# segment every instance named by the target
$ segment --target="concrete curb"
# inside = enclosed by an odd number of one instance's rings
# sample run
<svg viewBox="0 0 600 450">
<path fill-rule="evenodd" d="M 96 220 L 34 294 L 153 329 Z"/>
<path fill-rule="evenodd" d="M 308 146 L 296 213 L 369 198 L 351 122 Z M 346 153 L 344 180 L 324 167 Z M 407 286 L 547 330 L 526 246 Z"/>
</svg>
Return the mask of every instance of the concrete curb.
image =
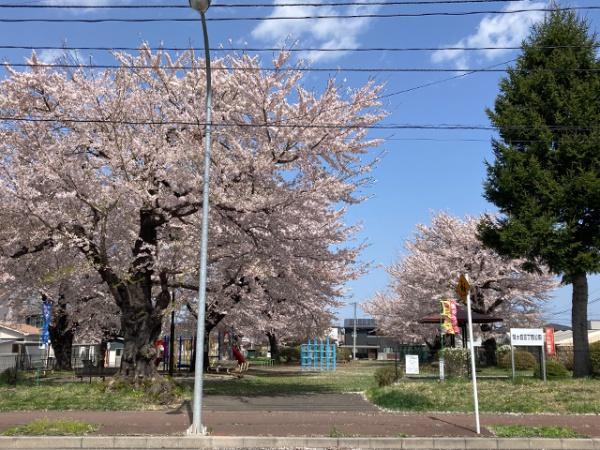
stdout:
<svg viewBox="0 0 600 450">
<path fill-rule="evenodd" d="M 321 448 L 325 449 L 344 448 L 369 449 L 446 450 L 522 450 L 547 449 L 574 450 L 600 450 L 600 439 L 567 439 L 491 438 L 387 438 L 383 437 L 367 438 L 285 437 L 247 437 L 225 436 L 192 437 L 178 436 L 141 436 L 137 437 L 115 436 L 89 436 L 87 437 L 0 437 L 0 450 L 11 449 L 28 450 L 47 449 L 52 450 L 81 449 L 112 450 L 143 449 L 206 449 L 273 448 Z"/>
</svg>

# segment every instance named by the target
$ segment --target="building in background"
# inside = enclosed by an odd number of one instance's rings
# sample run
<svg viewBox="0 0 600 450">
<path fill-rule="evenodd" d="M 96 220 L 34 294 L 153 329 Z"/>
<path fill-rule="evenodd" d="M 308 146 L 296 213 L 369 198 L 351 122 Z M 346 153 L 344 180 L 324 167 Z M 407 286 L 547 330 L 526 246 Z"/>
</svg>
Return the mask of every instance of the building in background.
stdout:
<svg viewBox="0 0 600 450">
<path fill-rule="evenodd" d="M 396 338 L 392 337 L 379 335 L 377 329 L 376 319 L 356 318 L 356 359 L 395 359 L 397 349 L 407 347 L 400 344 Z M 339 330 L 339 347 L 352 350 L 353 346 L 354 319 L 345 319 L 343 325 Z"/>
<path fill-rule="evenodd" d="M 30 325 L 24 324 L 0 322 L 0 371 L 15 367 L 18 363 L 21 367 L 28 367 L 32 360 L 41 359 L 44 351 L 40 346 L 40 329 Z"/>
</svg>

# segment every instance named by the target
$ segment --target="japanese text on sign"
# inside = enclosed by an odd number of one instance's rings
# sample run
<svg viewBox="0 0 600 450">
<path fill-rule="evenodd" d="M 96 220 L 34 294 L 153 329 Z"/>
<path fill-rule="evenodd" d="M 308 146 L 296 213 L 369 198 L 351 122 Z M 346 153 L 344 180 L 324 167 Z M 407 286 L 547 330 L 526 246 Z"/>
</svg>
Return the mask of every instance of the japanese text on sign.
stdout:
<svg viewBox="0 0 600 450">
<path fill-rule="evenodd" d="M 511 345 L 516 346 L 544 346 L 544 333 L 543 329 L 510 328 L 510 333 Z"/>
</svg>

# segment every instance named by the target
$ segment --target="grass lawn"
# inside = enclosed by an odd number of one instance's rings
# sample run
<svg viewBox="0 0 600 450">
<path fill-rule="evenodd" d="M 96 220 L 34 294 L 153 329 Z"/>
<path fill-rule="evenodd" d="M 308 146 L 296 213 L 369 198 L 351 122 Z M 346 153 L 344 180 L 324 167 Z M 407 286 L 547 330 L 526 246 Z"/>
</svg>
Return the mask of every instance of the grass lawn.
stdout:
<svg viewBox="0 0 600 450">
<path fill-rule="evenodd" d="M 207 395 L 241 395 L 246 396 L 298 394 L 313 393 L 332 393 L 361 392 L 376 386 L 373 376 L 374 371 L 383 365 L 389 365 L 390 363 L 367 362 L 359 361 L 358 362 L 338 365 L 337 370 L 328 372 L 303 372 L 296 366 L 278 366 L 271 368 L 257 369 L 251 371 L 241 379 L 223 376 L 208 375 L 205 379 L 204 386 Z"/>
<path fill-rule="evenodd" d="M 100 381 L 86 382 L 42 382 L 38 385 L 22 384 L 15 386 L 0 386 L 0 412 L 9 411 L 56 410 L 131 410 L 150 409 L 155 407 L 142 390 L 124 389 L 112 391 L 106 389 L 106 384 Z"/>
<path fill-rule="evenodd" d="M 450 380 L 440 384 L 436 379 L 402 380 L 393 387 L 377 388 L 373 375 L 376 369 L 383 366 L 393 367 L 393 362 L 358 361 L 350 364 L 340 364 L 336 372 L 301 372 L 298 366 L 254 367 L 241 379 L 221 374 L 207 374 L 204 381 L 205 395 L 264 396 L 322 393 L 366 392 L 371 401 L 382 407 L 402 411 L 441 411 L 472 412 L 472 405 L 470 384 L 468 380 Z M 55 410 L 143 410 L 163 408 L 145 390 L 123 386 L 117 389 L 107 389 L 107 384 L 100 381 L 90 383 L 70 380 L 42 379 L 38 385 L 31 379 L 13 386 L 0 385 L 0 411 Z M 546 383 L 530 378 L 518 378 L 514 384 L 510 379 L 479 379 L 480 410 L 484 412 L 549 413 L 600 413 L 600 380 L 575 380 L 571 379 L 553 380 Z M 193 380 L 190 376 L 178 379 L 183 386 L 179 393 L 179 402 L 191 398 Z"/>
<path fill-rule="evenodd" d="M 527 437 L 542 438 L 579 438 L 583 437 L 570 428 L 557 426 L 537 426 L 515 425 L 494 425 L 487 427 L 495 436 L 505 438 Z"/>
<path fill-rule="evenodd" d="M 27 424 L 10 428 L 4 431 L 1 435 L 8 436 L 82 436 L 97 430 L 98 426 L 84 422 L 69 420 L 50 420 L 46 418 L 33 421 Z"/>
<path fill-rule="evenodd" d="M 383 363 L 371 362 L 358 362 L 353 364 L 339 365 L 337 372 L 303 372 L 296 366 L 258 367 L 240 379 L 227 375 L 206 374 L 203 388 L 206 395 L 278 395 L 331 392 L 335 393 L 364 391 L 375 386 L 373 372 Z M 134 389 L 127 387 L 116 390 L 109 390 L 104 382 L 96 380 L 90 384 L 86 381 L 69 381 L 41 378 L 37 386 L 35 379 L 28 379 L 14 386 L 8 385 L 0 385 L 0 411 L 67 410 L 140 410 L 163 408 L 149 397 L 144 389 Z M 182 385 L 181 400 L 191 399 L 192 377 L 179 379 Z"/>
<path fill-rule="evenodd" d="M 544 382 L 534 379 L 518 379 L 515 383 L 509 380 L 479 380 L 478 387 L 480 408 L 481 412 L 518 413 L 600 413 L 600 381 L 585 379 L 566 379 Z M 432 380 L 409 381 L 403 380 L 394 386 L 382 388 L 372 388 L 367 391 L 368 398 L 381 407 L 401 411 L 433 411 L 466 412 L 472 411 L 472 401 L 470 383 L 466 380 L 453 380 L 442 383 Z"/>
</svg>

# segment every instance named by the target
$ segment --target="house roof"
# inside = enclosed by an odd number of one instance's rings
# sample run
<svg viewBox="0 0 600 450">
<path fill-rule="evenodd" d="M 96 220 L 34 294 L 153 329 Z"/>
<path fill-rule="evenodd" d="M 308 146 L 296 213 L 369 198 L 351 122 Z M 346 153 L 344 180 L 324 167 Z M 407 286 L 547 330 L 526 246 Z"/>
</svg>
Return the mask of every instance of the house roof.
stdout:
<svg viewBox="0 0 600 450">
<path fill-rule="evenodd" d="M 560 346 L 573 346 L 573 340 L 572 331 L 560 331 L 555 333 L 555 345 Z M 600 330 L 588 330 L 588 340 L 590 344 L 600 341 Z"/>
<path fill-rule="evenodd" d="M 501 318 L 492 316 L 487 314 L 483 314 L 473 311 L 472 312 L 472 323 L 490 323 L 501 322 L 504 320 Z M 434 313 L 421 318 L 418 323 L 423 323 L 440 324 L 443 319 L 440 312 Z M 468 312 L 462 306 L 457 306 L 457 317 L 458 325 L 461 326 L 468 322 Z"/>
<path fill-rule="evenodd" d="M 566 325 L 555 323 L 548 323 L 544 325 L 544 328 L 553 328 L 555 332 L 558 331 L 570 331 L 571 329 L 571 327 Z"/>
<path fill-rule="evenodd" d="M 0 322 L 0 327 L 22 334 L 25 336 L 34 335 L 39 335 L 41 331 L 39 328 L 29 325 L 25 324 L 11 323 Z"/>
</svg>

